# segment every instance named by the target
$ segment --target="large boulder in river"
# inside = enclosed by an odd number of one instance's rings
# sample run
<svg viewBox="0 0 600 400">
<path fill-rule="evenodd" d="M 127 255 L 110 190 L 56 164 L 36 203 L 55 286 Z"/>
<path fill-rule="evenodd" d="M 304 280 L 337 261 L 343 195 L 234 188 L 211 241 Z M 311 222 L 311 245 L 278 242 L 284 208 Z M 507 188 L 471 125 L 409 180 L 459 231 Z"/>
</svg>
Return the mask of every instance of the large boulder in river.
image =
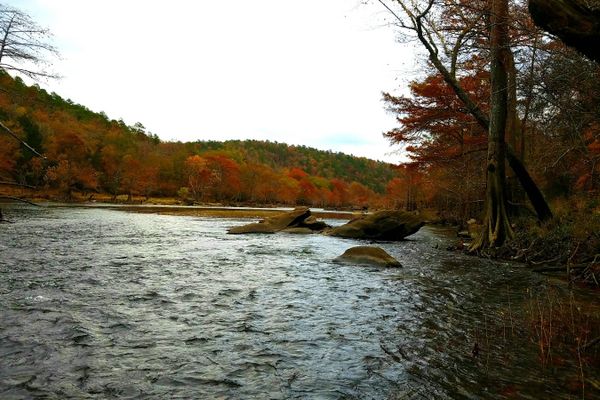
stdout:
<svg viewBox="0 0 600 400">
<path fill-rule="evenodd" d="M 302 231 L 308 233 L 325 229 L 328 225 L 321 221 L 317 221 L 311 214 L 310 209 L 306 207 L 298 207 L 289 212 L 285 212 L 274 216 L 265 218 L 259 222 L 232 228 L 228 230 L 228 233 L 233 234 L 258 233 L 273 233 L 289 229 L 302 228 Z"/>
<path fill-rule="evenodd" d="M 408 212 L 391 210 L 389 211 L 381 211 L 365 215 L 351 221 L 346 224 L 332 229 L 327 232 L 328 235 L 347 238 L 396 241 L 401 240 L 408 236 L 417 232 L 424 224 L 423 220 L 417 216 Z"/>
<path fill-rule="evenodd" d="M 366 246 L 356 246 L 347 250 L 340 256 L 334 259 L 335 262 L 353 264 L 371 265 L 389 267 L 401 267 L 402 265 L 393 257 L 380 247 Z"/>
</svg>

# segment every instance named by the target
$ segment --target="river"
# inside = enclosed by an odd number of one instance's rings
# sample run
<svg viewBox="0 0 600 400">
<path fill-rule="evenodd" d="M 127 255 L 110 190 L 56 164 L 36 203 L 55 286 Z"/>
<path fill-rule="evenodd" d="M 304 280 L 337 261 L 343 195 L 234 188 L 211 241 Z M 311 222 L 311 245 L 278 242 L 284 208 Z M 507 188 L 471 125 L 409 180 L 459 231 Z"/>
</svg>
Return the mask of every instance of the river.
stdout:
<svg viewBox="0 0 600 400">
<path fill-rule="evenodd" d="M 526 331 L 517 331 L 513 323 L 533 292 L 548 285 L 546 279 L 518 265 L 488 261 L 444 250 L 455 238 L 442 228 L 425 227 L 403 242 L 378 244 L 404 264 L 401 270 L 333 264 L 332 260 L 346 249 L 365 242 L 317 235 L 226 235 L 226 228 L 249 222 L 245 220 L 142 214 L 99 208 L 35 207 L 16 205 L 4 207 L 4 215 L 13 223 L 0 225 L 0 399 L 130 398 L 317 399 L 571 398 L 579 393 L 565 388 L 565 373 L 541 367 L 536 347 Z"/>
</svg>

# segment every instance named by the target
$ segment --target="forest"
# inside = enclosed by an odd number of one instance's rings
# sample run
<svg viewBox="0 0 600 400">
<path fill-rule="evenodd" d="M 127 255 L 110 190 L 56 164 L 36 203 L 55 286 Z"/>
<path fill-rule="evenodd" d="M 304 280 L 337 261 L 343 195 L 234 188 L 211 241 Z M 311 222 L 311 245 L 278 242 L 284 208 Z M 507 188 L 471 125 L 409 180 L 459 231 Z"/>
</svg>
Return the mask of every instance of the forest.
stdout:
<svg viewBox="0 0 600 400">
<path fill-rule="evenodd" d="M 389 110 L 397 116 L 399 127 L 385 134 L 392 143 L 404 145 L 412 160 L 411 165 L 431 182 L 435 192 L 416 187 L 420 195 L 429 202 L 435 198 L 440 206 L 445 203 L 452 209 L 460 209 L 469 218 L 470 207 L 484 198 L 486 153 L 488 140 L 486 124 L 491 107 L 490 59 L 486 23 L 485 2 L 457 2 L 454 6 L 441 6 L 429 12 L 436 20 L 428 20 L 429 38 L 441 38 L 434 53 L 435 61 L 428 65 L 428 74 L 421 79 L 410 83 L 410 96 L 395 96 L 388 92 L 383 94 Z M 507 11 L 511 17 L 508 33 L 511 51 L 507 56 L 507 111 L 506 144 L 524 165 L 549 201 L 571 199 L 592 199 L 596 197 L 600 184 L 598 165 L 600 158 L 600 104 L 597 97 L 600 92 L 600 70 L 597 64 L 534 25 L 524 4 L 517 2 Z M 526 194 L 520 186 L 515 171 L 507 170 L 507 201 L 520 204 L 526 201 Z M 466 97 L 467 102 L 456 93 L 457 87 Z M 436 47 L 436 39 L 430 43 Z"/>
<path fill-rule="evenodd" d="M 55 93 L 48 93 L 37 85 L 28 86 L 20 78 L 1 73 L 0 117 L 5 125 L 20 138 L 46 157 L 42 159 L 9 135 L 0 135 L 1 151 L 0 176 L 2 180 L 40 188 L 38 195 L 56 200 L 92 199 L 106 193 L 114 202 L 118 196 L 126 196 L 125 202 L 134 198 L 171 197 L 188 203 L 257 204 L 263 205 L 276 204 L 290 205 L 299 204 L 347 208 L 354 207 L 383 206 L 386 201 L 396 201 L 388 194 L 396 190 L 400 179 L 390 164 L 328 151 L 321 151 L 303 146 L 291 146 L 281 143 L 251 140 L 231 141 L 163 142 L 155 135 L 147 133 L 140 122 L 130 127 L 121 120 L 111 120 L 103 113 L 95 113 L 83 106 L 64 99 Z"/>
</svg>

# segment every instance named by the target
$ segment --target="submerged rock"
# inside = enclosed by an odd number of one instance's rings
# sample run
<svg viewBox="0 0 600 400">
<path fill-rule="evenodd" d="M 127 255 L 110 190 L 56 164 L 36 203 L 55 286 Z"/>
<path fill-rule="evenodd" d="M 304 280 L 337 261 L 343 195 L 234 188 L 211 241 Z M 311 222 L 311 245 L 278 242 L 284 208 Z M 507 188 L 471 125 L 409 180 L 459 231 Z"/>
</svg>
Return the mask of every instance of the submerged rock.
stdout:
<svg viewBox="0 0 600 400">
<path fill-rule="evenodd" d="M 333 260 L 336 262 L 344 263 L 381 266 L 388 267 L 402 267 L 402 264 L 380 247 L 368 246 L 356 246 L 347 250 L 340 256 Z"/>
<path fill-rule="evenodd" d="M 332 229 L 327 232 L 328 235 L 347 238 L 397 241 L 417 232 L 424 224 L 424 221 L 416 215 L 402 211 L 395 211 L 381 211 L 362 216 L 343 225 Z"/>
<path fill-rule="evenodd" d="M 310 208 L 305 207 L 298 207 L 289 212 L 285 212 L 271 217 L 266 218 L 257 223 L 253 223 L 237 227 L 230 228 L 227 233 L 231 234 L 264 233 L 275 233 L 281 231 L 286 231 L 296 233 L 310 233 L 320 231 L 330 226 L 322 222 L 311 216 Z"/>
</svg>

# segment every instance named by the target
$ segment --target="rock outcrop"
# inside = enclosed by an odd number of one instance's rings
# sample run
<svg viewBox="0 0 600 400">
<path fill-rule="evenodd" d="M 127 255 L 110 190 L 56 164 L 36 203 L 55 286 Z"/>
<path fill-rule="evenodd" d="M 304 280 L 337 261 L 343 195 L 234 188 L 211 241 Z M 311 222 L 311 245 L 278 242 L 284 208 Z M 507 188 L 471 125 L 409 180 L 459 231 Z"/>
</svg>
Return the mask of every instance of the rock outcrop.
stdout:
<svg viewBox="0 0 600 400">
<path fill-rule="evenodd" d="M 372 214 L 368 214 L 351 221 L 344 225 L 333 228 L 325 233 L 328 235 L 347 238 L 376 240 L 397 241 L 415 233 L 425 224 L 417 215 L 401 211 L 380 211 Z"/>
<path fill-rule="evenodd" d="M 285 212 L 274 216 L 265 218 L 259 222 L 231 228 L 228 231 L 229 234 L 264 233 L 274 233 L 282 231 L 288 231 L 292 233 L 309 233 L 321 231 L 329 227 L 325 222 L 319 221 L 311 215 L 310 209 L 306 207 L 298 207 L 289 212 Z"/>
<path fill-rule="evenodd" d="M 347 250 L 340 256 L 333 260 L 336 262 L 342 263 L 366 265 L 370 265 L 388 267 L 401 267 L 402 265 L 393 257 L 380 247 L 366 246 L 356 246 Z"/>
</svg>

